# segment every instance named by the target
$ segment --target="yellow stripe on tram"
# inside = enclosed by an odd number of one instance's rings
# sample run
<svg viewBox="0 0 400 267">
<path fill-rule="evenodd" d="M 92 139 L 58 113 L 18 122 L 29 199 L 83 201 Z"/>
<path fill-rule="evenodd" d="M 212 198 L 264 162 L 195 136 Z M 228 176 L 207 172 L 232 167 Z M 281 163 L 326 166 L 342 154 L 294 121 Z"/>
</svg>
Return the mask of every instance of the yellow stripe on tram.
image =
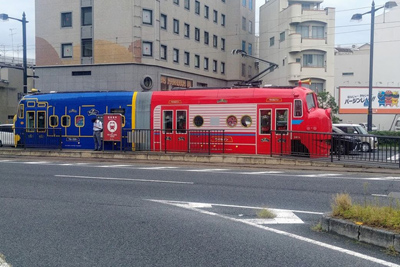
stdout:
<svg viewBox="0 0 400 267">
<path fill-rule="evenodd" d="M 132 99 L 132 109 L 131 120 L 132 136 L 133 138 L 133 129 L 135 129 L 136 119 L 136 105 L 137 93 L 139 92 L 134 92 Z M 135 151 L 135 144 L 133 139 L 132 142 L 132 151 Z"/>
</svg>

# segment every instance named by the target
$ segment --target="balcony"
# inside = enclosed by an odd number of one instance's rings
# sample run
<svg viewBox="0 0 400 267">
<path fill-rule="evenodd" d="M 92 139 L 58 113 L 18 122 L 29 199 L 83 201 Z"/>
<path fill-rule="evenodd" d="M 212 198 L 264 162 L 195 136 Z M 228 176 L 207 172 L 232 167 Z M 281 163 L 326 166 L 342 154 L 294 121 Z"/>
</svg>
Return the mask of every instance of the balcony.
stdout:
<svg viewBox="0 0 400 267">
<path fill-rule="evenodd" d="M 300 23 L 308 21 L 316 21 L 328 23 L 329 19 L 334 19 L 334 12 L 329 12 L 330 10 L 329 8 L 323 9 L 303 9 L 301 5 L 302 4 L 293 4 L 281 12 L 281 16 L 280 17 L 286 21 L 289 20 L 290 23 Z"/>
<path fill-rule="evenodd" d="M 305 77 L 309 77 L 325 79 L 326 75 L 327 77 L 326 68 L 324 67 L 304 67 L 300 64 L 302 63 L 293 62 L 288 64 L 289 69 L 288 70 L 289 75 L 288 78 L 289 81 L 297 81 Z"/>
<path fill-rule="evenodd" d="M 326 38 L 321 39 L 307 38 L 302 38 L 300 34 L 298 33 L 293 33 L 288 36 L 288 46 L 289 52 L 300 52 L 304 50 L 308 50 L 313 49 L 313 50 L 318 49 L 316 50 L 328 51 L 323 47 L 328 47 Z"/>
</svg>

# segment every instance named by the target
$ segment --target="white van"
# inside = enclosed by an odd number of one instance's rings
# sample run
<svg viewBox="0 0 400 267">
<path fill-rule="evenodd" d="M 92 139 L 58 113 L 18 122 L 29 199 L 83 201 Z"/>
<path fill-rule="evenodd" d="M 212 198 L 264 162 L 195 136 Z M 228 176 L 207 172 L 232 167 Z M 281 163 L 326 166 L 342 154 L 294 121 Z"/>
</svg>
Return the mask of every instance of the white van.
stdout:
<svg viewBox="0 0 400 267">
<path fill-rule="evenodd" d="M 15 144 L 14 132 L 12 126 L 13 128 L 13 124 L 0 124 L 0 147 L 4 146 L 2 145 L 14 146 Z"/>
<path fill-rule="evenodd" d="M 359 138 L 361 141 L 361 146 L 360 150 L 363 152 L 369 152 L 377 148 L 378 146 L 378 141 L 376 137 L 372 136 L 366 136 L 362 137 L 362 135 L 369 135 L 365 128 L 358 124 L 333 124 L 333 126 L 335 126 L 343 131 L 348 134 L 356 134 L 361 135 Z"/>
</svg>

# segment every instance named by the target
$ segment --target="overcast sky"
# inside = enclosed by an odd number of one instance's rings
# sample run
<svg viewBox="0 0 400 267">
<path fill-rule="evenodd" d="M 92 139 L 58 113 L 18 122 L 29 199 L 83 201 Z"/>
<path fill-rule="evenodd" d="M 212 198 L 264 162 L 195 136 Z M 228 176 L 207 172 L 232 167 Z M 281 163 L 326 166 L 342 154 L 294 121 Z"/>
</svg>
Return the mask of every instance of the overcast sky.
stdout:
<svg viewBox="0 0 400 267">
<path fill-rule="evenodd" d="M 323 7 L 336 7 L 335 45 L 348 46 L 355 44 L 363 44 L 369 42 L 369 34 L 370 16 L 366 16 L 364 20 L 360 22 L 355 22 L 350 20 L 351 16 L 356 13 L 363 13 L 369 11 L 371 7 L 372 0 L 325 0 L 322 4 Z M 29 22 L 27 25 L 27 50 L 29 58 L 33 58 L 35 53 L 34 48 L 35 33 L 34 24 L 35 17 L 34 0 L 0 0 L 0 13 L 5 13 L 14 18 L 21 19 L 24 11 L 26 13 L 26 17 Z M 10 57 L 22 57 L 22 23 L 13 20 L 7 21 L 0 21 L 0 55 L 3 56 L 5 54 Z M 258 14 L 259 7 L 265 3 L 265 0 L 256 0 L 257 12 Z M 387 1 L 375 0 L 376 7 L 382 5 Z M 258 16 L 255 23 L 258 28 Z M 397 1 L 400 7 L 400 0 Z"/>
</svg>

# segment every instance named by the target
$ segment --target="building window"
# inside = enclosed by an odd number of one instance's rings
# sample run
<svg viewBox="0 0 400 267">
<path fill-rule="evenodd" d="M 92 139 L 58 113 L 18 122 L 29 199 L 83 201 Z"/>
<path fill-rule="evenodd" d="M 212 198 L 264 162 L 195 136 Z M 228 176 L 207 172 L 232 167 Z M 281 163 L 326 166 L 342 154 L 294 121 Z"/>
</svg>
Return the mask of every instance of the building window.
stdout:
<svg viewBox="0 0 400 267">
<path fill-rule="evenodd" d="M 72 43 L 67 43 L 69 44 L 62 44 L 62 58 L 72 58 L 73 54 L 73 48 Z"/>
<path fill-rule="evenodd" d="M 143 24 L 153 25 L 152 24 L 152 10 L 144 9 L 142 11 L 142 20 Z"/>
<path fill-rule="evenodd" d="M 173 0 L 173 3 L 177 5 L 179 5 L 179 0 Z"/>
<path fill-rule="evenodd" d="M 217 73 L 215 72 L 217 72 L 217 68 L 218 64 L 217 60 L 213 60 L 213 72 Z"/>
<path fill-rule="evenodd" d="M 221 74 L 225 74 L 225 63 L 223 62 L 222 61 L 220 67 L 221 65 Z"/>
<path fill-rule="evenodd" d="M 218 23 L 218 11 L 214 10 L 213 11 L 213 21 L 214 23 Z"/>
<path fill-rule="evenodd" d="M 61 27 L 72 27 L 72 12 L 64 12 L 66 13 L 61 13 Z"/>
<path fill-rule="evenodd" d="M 185 51 L 184 54 L 184 64 L 188 66 L 190 65 L 190 53 Z"/>
<path fill-rule="evenodd" d="M 252 10 L 253 10 L 253 1 L 255 0 L 249 0 L 249 9 Z"/>
<path fill-rule="evenodd" d="M 82 39 L 82 57 L 92 57 L 93 53 L 92 52 L 92 39 Z"/>
<path fill-rule="evenodd" d="M 224 51 L 225 51 L 225 39 L 223 38 L 221 38 L 221 50 Z"/>
<path fill-rule="evenodd" d="M 174 33 L 179 34 L 179 20 L 175 19 L 173 21 L 173 29 Z"/>
<path fill-rule="evenodd" d="M 221 26 L 225 26 L 225 19 L 226 19 L 224 14 L 221 14 Z"/>
<path fill-rule="evenodd" d="M 204 14 L 205 12 L 204 16 L 207 20 L 209 17 L 209 8 L 206 4 L 204 7 Z"/>
<path fill-rule="evenodd" d="M 322 26 L 312 26 L 312 38 L 317 39 L 323 39 L 324 37 L 324 27 Z"/>
<path fill-rule="evenodd" d="M 248 28 L 248 32 L 251 33 L 253 32 L 253 25 L 252 21 L 249 20 Z"/>
<path fill-rule="evenodd" d="M 195 14 L 200 15 L 200 2 L 196 0 L 195 3 Z"/>
<path fill-rule="evenodd" d="M 250 43 L 248 43 L 248 55 L 252 55 L 252 44 Z"/>
<path fill-rule="evenodd" d="M 246 41 L 242 41 L 242 49 L 245 53 L 246 51 Z"/>
<path fill-rule="evenodd" d="M 248 66 L 248 77 L 251 78 L 252 76 L 252 66 Z"/>
<path fill-rule="evenodd" d="M 160 25 L 161 29 L 165 29 L 166 31 L 167 27 L 167 15 L 163 14 L 161 14 L 160 21 Z"/>
<path fill-rule="evenodd" d="M 303 67 L 324 67 L 324 55 L 320 54 L 304 54 L 303 57 Z"/>
<path fill-rule="evenodd" d="M 199 28 L 195 28 L 195 41 L 200 41 L 200 29 Z"/>
<path fill-rule="evenodd" d="M 297 25 L 296 28 L 296 33 L 302 34 L 301 35 L 301 37 L 304 38 L 309 38 L 309 26 L 307 26 Z"/>
<path fill-rule="evenodd" d="M 245 7 L 246 7 L 246 0 L 242 0 L 242 6 Z"/>
<path fill-rule="evenodd" d="M 323 83 L 311 83 L 310 85 L 310 89 L 317 93 L 323 92 Z"/>
<path fill-rule="evenodd" d="M 354 73 L 352 72 L 346 72 L 342 73 L 342 76 L 354 76 Z"/>
<path fill-rule="evenodd" d="M 190 25 L 185 23 L 184 26 L 184 37 L 189 38 L 190 38 Z"/>
<path fill-rule="evenodd" d="M 215 35 L 213 35 L 213 47 L 216 48 L 218 47 L 218 37 Z"/>
<path fill-rule="evenodd" d="M 209 61 L 208 57 L 204 57 L 204 70 L 208 70 L 209 69 L 208 64 L 209 66 Z"/>
<path fill-rule="evenodd" d="M 200 56 L 199 55 L 195 55 L 194 60 L 196 61 L 194 62 L 195 68 L 200 68 Z"/>
<path fill-rule="evenodd" d="M 167 60 L 167 46 L 165 45 L 161 45 L 160 48 L 161 48 L 160 51 L 160 58 L 164 60 Z"/>
<path fill-rule="evenodd" d="M 246 30 L 246 18 L 244 17 L 242 17 L 242 30 Z"/>
<path fill-rule="evenodd" d="M 188 10 L 190 10 L 190 0 L 184 0 L 184 8 Z"/>
<path fill-rule="evenodd" d="M 145 56 L 152 56 L 153 49 L 152 48 L 152 42 L 143 41 L 142 44 L 142 55 Z"/>
<path fill-rule="evenodd" d="M 92 7 L 85 7 L 81 9 L 82 13 L 82 26 L 88 26 L 92 25 Z"/>
<path fill-rule="evenodd" d="M 275 40 L 274 36 L 273 38 L 272 36 L 270 39 L 270 46 L 274 46 Z"/>
<path fill-rule="evenodd" d="M 241 74 L 244 78 L 246 75 L 246 65 L 243 63 L 242 62 L 241 69 Z"/>
<path fill-rule="evenodd" d="M 280 33 L 280 42 L 285 41 L 285 32 L 284 31 Z"/>
<path fill-rule="evenodd" d="M 204 33 L 204 44 L 208 45 L 209 43 L 209 34 L 206 30 Z"/>
<path fill-rule="evenodd" d="M 175 63 L 179 63 L 179 49 L 174 48 L 173 51 L 173 60 Z"/>
</svg>

